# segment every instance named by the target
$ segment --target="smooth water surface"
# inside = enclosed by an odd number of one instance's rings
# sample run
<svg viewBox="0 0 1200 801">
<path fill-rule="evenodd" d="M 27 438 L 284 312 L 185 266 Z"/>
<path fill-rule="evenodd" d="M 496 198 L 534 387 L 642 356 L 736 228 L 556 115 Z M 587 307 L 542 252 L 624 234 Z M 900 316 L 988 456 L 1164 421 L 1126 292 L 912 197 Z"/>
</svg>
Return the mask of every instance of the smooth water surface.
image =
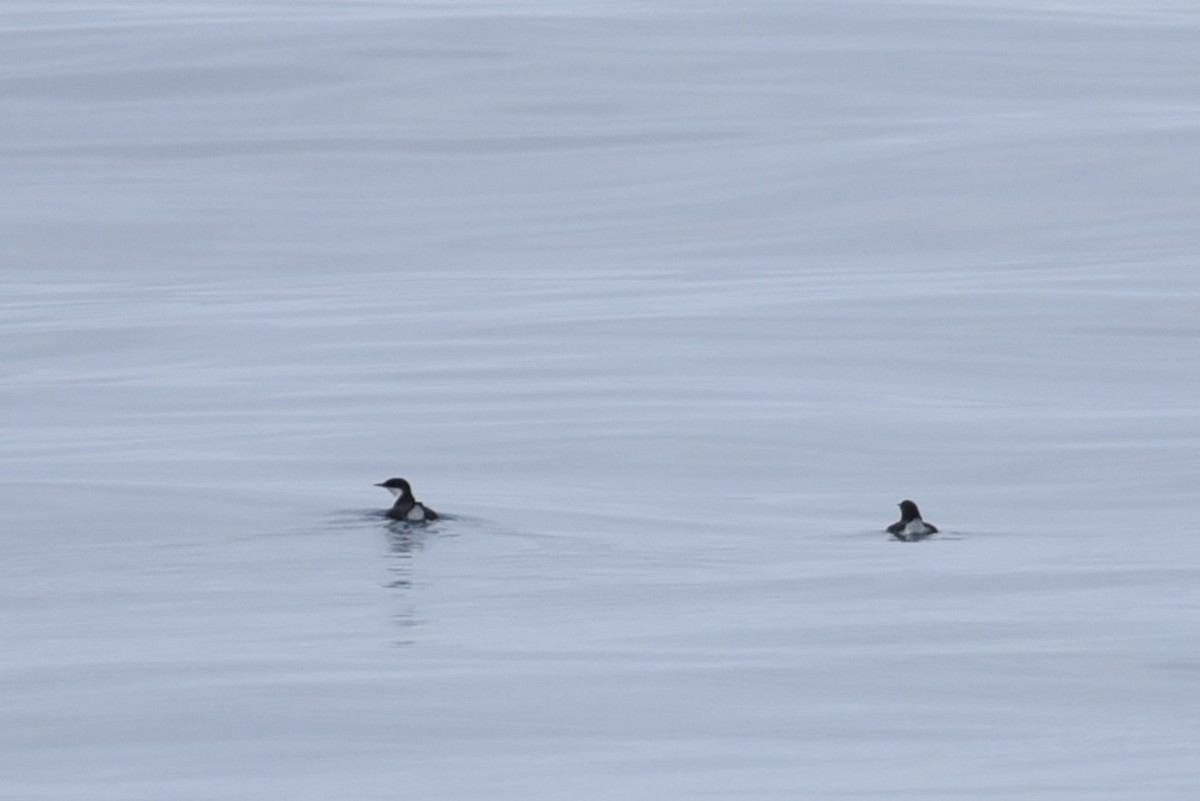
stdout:
<svg viewBox="0 0 1200 801">
<path fill-rule="evenodd" d="M 1187 3 L 818 2 L 717 4 L 263 2 L 12 2 L 0 9 L 0 509 L 0 798 L 48 800 L 695 798 L 1192 800 L 1200 783 L 1200 660 L 1194 651 L 1200 599 L 1200 225 L 1200 14 Z M 401 474 L 447 519 L 420 529 L 389 526 L 377 481 Z M 944 533 L 919 544 L 891 543 L 881 531 L 909 496 Z"/>
</svg>

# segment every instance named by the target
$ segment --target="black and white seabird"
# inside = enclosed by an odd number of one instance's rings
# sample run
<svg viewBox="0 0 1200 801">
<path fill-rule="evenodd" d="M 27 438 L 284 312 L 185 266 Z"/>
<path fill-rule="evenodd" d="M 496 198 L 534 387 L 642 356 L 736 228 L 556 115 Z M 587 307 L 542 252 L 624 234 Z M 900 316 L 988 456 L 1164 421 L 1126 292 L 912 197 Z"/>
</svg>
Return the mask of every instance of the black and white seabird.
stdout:
<svg viewBox="0 0 1200 801">
<path fill-rule="evenodd" d="M 405 478 L 391 478 L 375 485 L 389 490 L 396 499 L 394 505 L 387 513 L 388 517 L 397 520 L 412 522 L 420 522 L 437 520 L 439 516 L 434 510 L 417 501 L 413 495 L 410 483 Z"/>
<path fill-rule="evenodd" d="M 905 541 L 914 541 L 938 532 L 937 528 L 923 520 L 916 504 L 910 500 L 904 500 L 898 504 L 901 512 L 901 519 L 887 527 L 886 531 L 899 539 Z"/>
</svg>

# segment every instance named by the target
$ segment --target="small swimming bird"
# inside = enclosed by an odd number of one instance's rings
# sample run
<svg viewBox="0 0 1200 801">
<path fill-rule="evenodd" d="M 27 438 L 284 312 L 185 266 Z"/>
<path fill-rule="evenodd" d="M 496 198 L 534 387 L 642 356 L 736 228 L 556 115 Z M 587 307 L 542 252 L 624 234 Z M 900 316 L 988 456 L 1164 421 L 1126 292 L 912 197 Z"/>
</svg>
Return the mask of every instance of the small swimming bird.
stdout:
<svg viewBox="0 0 1200 801">
<path fill-rule="evenodd" d="M 434 510 L 417 501 L 413 495 L 410 483 L 405 478 L 391 478 L 375 485 L 389 490 L 396 499 L 394 504 L 387 514 L 388 518 L 411 522 L 420 522 L 437 520 L 439 516 Z"/>
<path fill-rule="evenodd" d="M 898 504 L 901 512 L 901 519 L 887 527 L 886 531 L 899 539 L 905 541 L 915 541 L 938 532 L 937 528 L 923 520 L 916 504 L 910 500 L 904 500 Z"/>
</svg>

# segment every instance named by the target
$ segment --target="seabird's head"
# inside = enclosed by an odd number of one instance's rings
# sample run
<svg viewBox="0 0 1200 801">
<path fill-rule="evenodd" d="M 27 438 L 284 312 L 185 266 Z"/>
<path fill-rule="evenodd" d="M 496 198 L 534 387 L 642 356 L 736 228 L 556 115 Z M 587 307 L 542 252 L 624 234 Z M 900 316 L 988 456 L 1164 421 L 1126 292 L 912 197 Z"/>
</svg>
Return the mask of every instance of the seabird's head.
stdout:
<svg viewBox="0 0 1200 801">
<path fill-rule="evenodd" d="M 912 500 L 904 500 L 898 504 L 900 509 L 902 522 L 909 522 L 913 520 L 922 518 L 917 506 Z"/>
<path fill-rule="evenodd" d="M 406 479 L 396 477 L 374 485 L 388 490 L 398 499 L 408 497 L 412 497 L 412 492 L 410 484 Z"/>
</svg>

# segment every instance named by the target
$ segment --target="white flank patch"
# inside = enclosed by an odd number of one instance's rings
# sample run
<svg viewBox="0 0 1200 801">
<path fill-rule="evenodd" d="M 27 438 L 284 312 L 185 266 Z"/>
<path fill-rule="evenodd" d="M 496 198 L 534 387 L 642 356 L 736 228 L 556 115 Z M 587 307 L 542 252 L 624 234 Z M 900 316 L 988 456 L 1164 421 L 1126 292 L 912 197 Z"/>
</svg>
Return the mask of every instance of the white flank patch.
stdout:
<svg viewBox="0 0 1200 801">
<path fill-rule="evenodd" d="M 918 518 L 908 523 L 903 531 L 903 535 L 908 538 L 923 536 L 930 532 L 922 520 Z"/>
</svg>

